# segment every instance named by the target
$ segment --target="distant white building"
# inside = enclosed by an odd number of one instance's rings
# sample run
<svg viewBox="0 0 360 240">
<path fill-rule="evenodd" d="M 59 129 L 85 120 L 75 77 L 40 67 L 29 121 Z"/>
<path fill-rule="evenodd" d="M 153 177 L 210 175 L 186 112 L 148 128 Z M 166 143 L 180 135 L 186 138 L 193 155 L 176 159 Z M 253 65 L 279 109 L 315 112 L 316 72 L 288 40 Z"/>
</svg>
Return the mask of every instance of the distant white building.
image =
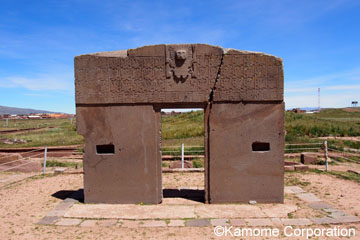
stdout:
<svg viewBox="0 0 360 240">
<path fill-rule="evenodd" d="M 31 119 L 39 119 L 42 118 L 38 115 L 29 115 L 28 118 Z"/>
</svg>

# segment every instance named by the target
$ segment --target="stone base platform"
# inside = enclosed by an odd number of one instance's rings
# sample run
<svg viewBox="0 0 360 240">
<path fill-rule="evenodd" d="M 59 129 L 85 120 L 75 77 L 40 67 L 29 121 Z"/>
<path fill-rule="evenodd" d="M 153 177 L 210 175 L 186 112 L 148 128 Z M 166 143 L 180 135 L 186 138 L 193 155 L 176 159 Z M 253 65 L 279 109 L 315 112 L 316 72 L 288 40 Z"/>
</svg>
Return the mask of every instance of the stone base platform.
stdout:
<svg viewBox="0 0 360 240">
<path fill-rule="evenodd" d="M 290 204 L 204 204 L 199 200 L 197 192 L 201 194 L 203 190 L 190 189 L 180 190 L 178 191 L 193 191 L 194 198 L 187 197 L 187 199 L 170 195 L 164 199 L 163 203 L 158 205 L 110 204 L 84 204 L 78 201 L 81 197 L 81 191 L 77 192 L 78 196 L 75 195 L 66 199 L 62 202 L 50 213 L 38 222 L 38 224 L 65 226 L 74 226 L 87 227 L 102 226 L 104 227 L 115 226 L 131 228 L 144 227 L 195 227 L 218 226 L 247 226 L 251 227 L 264 226 L 269 226 L 276 227 L 290 225 L 297 226 L 354 223 L 360 222 L 360 218 L 352 216 L 332 207 L 329 203 L 326 203 L 312 193 L 308 193 L 301 188 L 296 186 L 285 187 L 285 193 L 294 195 L 303 203 L 324 217 L 314 218 L 291 218 L 292 213 L 298 210 L 299 206 Z"/>
</svg>

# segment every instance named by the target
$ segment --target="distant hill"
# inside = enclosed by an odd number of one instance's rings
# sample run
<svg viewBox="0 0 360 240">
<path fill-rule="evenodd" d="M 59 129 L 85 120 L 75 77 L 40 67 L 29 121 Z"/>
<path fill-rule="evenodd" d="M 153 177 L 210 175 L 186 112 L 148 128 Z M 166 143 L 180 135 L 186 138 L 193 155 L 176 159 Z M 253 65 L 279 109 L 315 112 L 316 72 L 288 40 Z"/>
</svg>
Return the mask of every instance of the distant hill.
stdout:
<svg viewBox="0 0 360 240">
<path fill-rule="evenodd" d="M 15 114 L 19 115 L 22 114 L 39 113 L 55 113 L 53 112 L 41 110 L 30 109 L 22 108 L 8 107 L 4 106 L 0 106 L 0 115 L 7 114 Z"/>
</svg>

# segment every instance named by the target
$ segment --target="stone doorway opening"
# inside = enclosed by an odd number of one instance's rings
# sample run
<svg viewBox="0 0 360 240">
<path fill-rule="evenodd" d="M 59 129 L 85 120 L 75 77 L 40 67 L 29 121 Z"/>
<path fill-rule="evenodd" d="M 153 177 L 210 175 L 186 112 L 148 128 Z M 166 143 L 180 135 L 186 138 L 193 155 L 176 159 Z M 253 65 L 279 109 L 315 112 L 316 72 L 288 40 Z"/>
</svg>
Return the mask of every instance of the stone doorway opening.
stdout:
<svg viewBox="0 0 360 240">
<path fill-rule="evenodd" d="M 168 202 L 175 198 L 187 201 L 205 202 L 205 175 L 206 147 L 207 143 L 205 137 L 205 133 L 204 108 L 161 108 L 161 129 L 160 140 L 161 152 L 163 201 Z M 196 175 L 195 181 L 189 181 L 191 173 Z"/>
</svg>

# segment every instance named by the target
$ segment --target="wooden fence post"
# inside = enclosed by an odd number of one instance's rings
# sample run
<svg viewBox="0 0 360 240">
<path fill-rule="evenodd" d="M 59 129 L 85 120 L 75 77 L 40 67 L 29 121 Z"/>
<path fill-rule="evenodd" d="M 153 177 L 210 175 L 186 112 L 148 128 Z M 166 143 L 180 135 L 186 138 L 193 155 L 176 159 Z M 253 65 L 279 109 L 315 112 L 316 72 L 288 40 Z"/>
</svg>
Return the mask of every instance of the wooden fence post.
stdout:
<svg viewBox="0 0 360 240">
<path fill-rule="evenodd" d="M 327 141 L 324 141 L 324 149 L 325 159 L 326 169 L 324 170 L 328 171 L 328 148 Z"/>
</svg>

